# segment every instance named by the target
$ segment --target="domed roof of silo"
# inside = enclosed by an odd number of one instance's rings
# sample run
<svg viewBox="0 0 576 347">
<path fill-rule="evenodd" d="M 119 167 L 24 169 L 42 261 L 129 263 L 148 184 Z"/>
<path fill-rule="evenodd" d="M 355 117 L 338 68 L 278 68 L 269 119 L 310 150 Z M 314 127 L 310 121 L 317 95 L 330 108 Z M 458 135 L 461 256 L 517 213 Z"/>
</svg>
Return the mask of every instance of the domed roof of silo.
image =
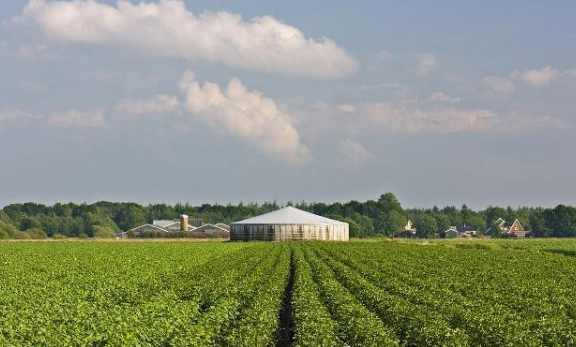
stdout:
<svg viewBox="0 0 576 347">
<path fill-rule="evenodd" d="M 233 223 L 234 224 L 334 224 L 345 225 L 346 223 L 327 218 L 308 212 L 289 206 L 274 211 L 251 218 Z"/>
</svg>

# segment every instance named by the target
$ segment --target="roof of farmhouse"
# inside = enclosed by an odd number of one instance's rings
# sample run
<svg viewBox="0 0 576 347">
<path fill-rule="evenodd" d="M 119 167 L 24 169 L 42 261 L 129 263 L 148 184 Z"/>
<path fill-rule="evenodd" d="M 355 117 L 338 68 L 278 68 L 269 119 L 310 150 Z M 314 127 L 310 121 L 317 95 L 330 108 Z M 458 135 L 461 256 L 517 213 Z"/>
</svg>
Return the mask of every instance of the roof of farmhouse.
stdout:
<svg viewBox="0 0 576 347">
<path fill-rule="evenodd" d="M 294 207 L 288 206 L 265 214 L 241 221 L 232 224 L 338 224 L 343 225 L 348 223 L 346 223 L 319 216 L 315 214 L 300 210 Z"/>
</svg>

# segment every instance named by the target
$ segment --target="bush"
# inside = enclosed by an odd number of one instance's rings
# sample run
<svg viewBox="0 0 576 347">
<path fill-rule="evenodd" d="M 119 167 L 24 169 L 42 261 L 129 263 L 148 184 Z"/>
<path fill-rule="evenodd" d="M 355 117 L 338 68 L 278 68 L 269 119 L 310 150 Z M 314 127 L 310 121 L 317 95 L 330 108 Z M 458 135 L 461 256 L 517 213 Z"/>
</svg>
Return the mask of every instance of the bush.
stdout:
<svg viewBox="0 0 576 347">
<path fill-rule="evenodd" d="M 191 238 L 195 238 L 204 239 L 208 238 L 208 235 L 206 233 L 202 232 L 195 232 L 193 231 L 188 233 Z"/>
<path fill-rule="evenodd" d="M 66 235 L 58 234 L 59 233 L 52 235 L 52 239 L 59 240 L 67 239 L 69 237 L 64 236 Z"/>
<path fill-rule="evenodd" d="M 94 233 L 94 238 L 107 239 L 115 238 L 116 236 L 115 232 L 110 228 L 109 227 L 101 226 L 95 226 L 93 227 Z"/>
<path fill-rule="evenodd" d="M 215 232 L 210 235 L 211 238 L 220 239 L 220 238 L 227 239 L 231 236 L 230 235 L 228 232 L 220 231 L 219 232 Z"/>
<path fill-rule="evenodd" d="M 77 239 L 82 239 L 84 240 L 89 238 L 89 236 L 88 235 L 84 233 L 80 233 L 77 237 L 79 238 Z"/>
<path fill-rule="evenodd" d="M 14 239 L 18 239 L 22 240 L 27 239 L 32 239 L 31 235 L 25 232 L 19 231 L 15 233 L 13 237 Z"/>
<path fill-rule="evenodd" d="M 187 237 L 187 233 L 183 231 L 177 231 L 173 232 L 169 232 L 167 235 L 168 238 L 185 238 Z"/>
<path fill-rule="evenodd" d="M 0 239 L 5 239 L 14 238 L 14 236 L 18 231 L 14 226 L 4 221 L 0 220 Z"/>
<path fill-rule="evenodd" d="M 37 228 L 33 228 L 26 231 L 26 233 L 30 235 L 30 238 L 35 239 L 47 239 L 47 237 L 46 233 L 42 230 Z"/>
</svg>

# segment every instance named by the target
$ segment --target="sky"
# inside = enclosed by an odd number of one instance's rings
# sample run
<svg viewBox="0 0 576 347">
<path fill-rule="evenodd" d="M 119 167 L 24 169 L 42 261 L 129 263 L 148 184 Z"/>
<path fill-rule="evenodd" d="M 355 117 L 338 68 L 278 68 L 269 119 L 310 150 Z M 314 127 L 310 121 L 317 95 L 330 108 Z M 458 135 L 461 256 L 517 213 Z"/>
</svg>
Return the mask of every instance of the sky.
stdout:
<svg viewBox="0 0 576 347">
<path fill-rule="evenodd" d="M 326 202 L 377 199 L 384 192 L 394 192 L 406 208 L 465 204 L 481 210 L 489 205 L 532 206 L 576 205 L 576 21 L 576 1 L 505 1 L 335 1 L 203 1 L 13 0 L 0 4 L 0 206 L 30 201 L 48 204 L 59 202 L 131 201 L 141 203 L 226 203 L 278 201 Z"/>
</svg>

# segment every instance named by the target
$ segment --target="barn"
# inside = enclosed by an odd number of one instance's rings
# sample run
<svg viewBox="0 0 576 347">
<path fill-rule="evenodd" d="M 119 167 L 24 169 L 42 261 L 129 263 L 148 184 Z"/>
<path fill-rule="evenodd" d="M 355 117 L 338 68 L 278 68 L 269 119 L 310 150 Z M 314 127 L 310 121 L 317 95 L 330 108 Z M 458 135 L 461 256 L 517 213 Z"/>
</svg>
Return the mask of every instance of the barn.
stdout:
<svg viewBox="0 0 576 347">
<path fill-rule="evenodd" d="M 233 223 L 232 222 L 230 233 L 230 239 L 240 241 L 260 240 L 269 241 L 297 241 L 310 240 L 333 241 L 349 241 L 349 224 L 320 216 L 289 206 L 256 217 Z"/>
</svg>

